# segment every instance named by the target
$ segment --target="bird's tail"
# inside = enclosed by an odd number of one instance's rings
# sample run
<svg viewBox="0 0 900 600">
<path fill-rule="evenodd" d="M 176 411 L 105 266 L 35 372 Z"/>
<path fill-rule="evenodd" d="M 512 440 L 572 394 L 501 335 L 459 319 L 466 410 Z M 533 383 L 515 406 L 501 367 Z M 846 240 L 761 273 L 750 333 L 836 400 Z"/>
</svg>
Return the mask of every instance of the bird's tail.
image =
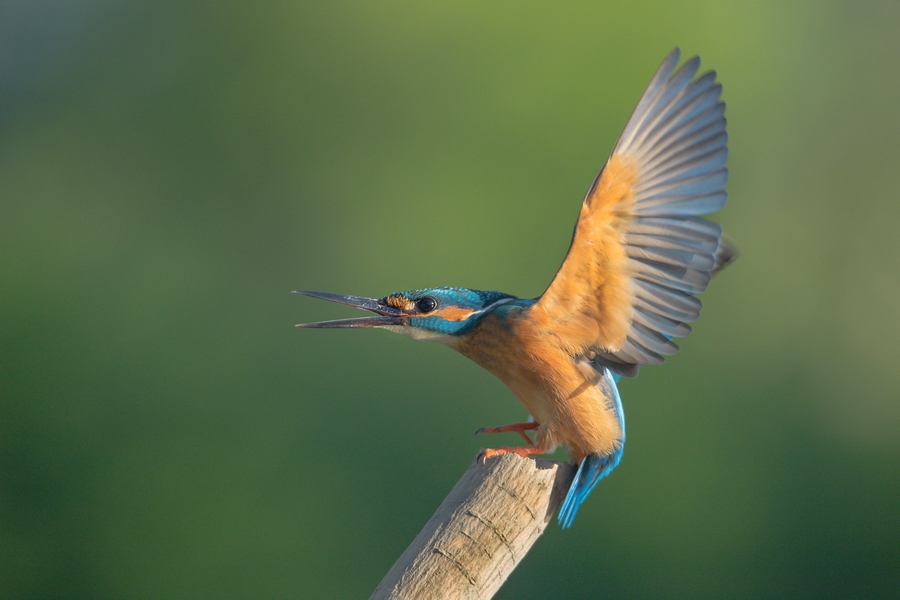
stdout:
<svg viewBox="0 0 900 600">
<path fill-rule="evenodd" d="M 589 455 L 582 460 L 560 511 L 558 519 L 560 526 L 564 529 L 570 527 L 579 507 L 600 479 L 609 474 L 618 464 L 622 455 L 621 449 L 610 454 L 604 455 Z"/>
</svg>

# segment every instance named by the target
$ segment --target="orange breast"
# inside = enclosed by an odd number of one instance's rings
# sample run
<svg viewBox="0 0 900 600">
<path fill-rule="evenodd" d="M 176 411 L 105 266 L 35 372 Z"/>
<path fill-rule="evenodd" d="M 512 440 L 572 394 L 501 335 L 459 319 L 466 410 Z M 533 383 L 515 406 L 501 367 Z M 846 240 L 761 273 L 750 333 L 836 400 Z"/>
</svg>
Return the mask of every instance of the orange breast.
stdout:
<svg viewBox="0 0 900 600">
<path fill-rule="evenodd" d="M 517 397 L 529 413 L 541 424 L 536 437 L 536 443 L 547 451 L 561 444 L 567 446 L 571 457 L 579 461 L 587 454 L 612 452 L 621 434 L 612 400 L 604 396 L 597 385 L 599 375 L 586 363 L 580 363 L 555 341 L 555 336 L 543 336 L 536 325 L 519 313 L 519 318 L 509 317 L 502 320 L 493 314 L 486 316 L 456 349 L 503 381 Z"/>
</svg>

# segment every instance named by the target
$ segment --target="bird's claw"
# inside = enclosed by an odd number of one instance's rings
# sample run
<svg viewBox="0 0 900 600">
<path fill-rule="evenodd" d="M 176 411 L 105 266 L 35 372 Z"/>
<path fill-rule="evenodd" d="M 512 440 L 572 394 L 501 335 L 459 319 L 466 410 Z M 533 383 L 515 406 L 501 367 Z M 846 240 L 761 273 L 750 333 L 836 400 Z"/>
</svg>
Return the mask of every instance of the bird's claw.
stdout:
<svg viewBox="0 0 900 600">
<path fill-rule="evenodd" d="M 504 447 L 482 449 L 476 457 L 476 461 L 480 464 L 485 465 L 488 459 L 507 454 L 515 454 L 526 459 L 529 455 L 536 454 L 543 454 L 547 449 L 530 445 L 528 446 Z"/>
</svg>

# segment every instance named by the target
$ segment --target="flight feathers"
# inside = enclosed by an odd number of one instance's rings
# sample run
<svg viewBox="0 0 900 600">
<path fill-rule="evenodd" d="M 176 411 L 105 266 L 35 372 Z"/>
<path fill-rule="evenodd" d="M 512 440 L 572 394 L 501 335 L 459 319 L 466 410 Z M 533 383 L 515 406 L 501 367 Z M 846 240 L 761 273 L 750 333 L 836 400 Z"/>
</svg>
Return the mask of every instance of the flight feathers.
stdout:
<svg viewBox="0 0 900 600">
<path fill-rule="evenodd" d="M 705 290 L 713 270 L 722 264 L 721 226 L 697 217 L 723 208 L 727 197 L 727 136 L 721 90 L 712 71 L 694 80 L 700 63 L 696 56 L 674 72 L 680 55 L 677 48 L 667 57 L 647 87 L 618 140 L 612 154 L 585 197 L 568 254 L 552 283 L 531 309 L 529 316 L 574 353 L 599 353 L 601 361 L 626 375 L 637 371 L 634 366 L 663 363 L 663 355 L 674 353 L 679 347 L 670 338 L 686 336 L 691 330 L 687 324 L 697 318 L 702 303 L 693 296 Z"/>
</svg>

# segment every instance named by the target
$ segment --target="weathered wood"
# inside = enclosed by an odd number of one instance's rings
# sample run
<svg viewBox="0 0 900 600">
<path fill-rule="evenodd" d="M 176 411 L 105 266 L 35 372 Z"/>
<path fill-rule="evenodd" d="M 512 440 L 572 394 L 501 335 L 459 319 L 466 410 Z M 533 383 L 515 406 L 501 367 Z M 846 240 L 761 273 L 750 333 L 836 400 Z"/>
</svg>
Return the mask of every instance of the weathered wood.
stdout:
<svg viewBox="0 0 900 600">
<path fill-rule="evenodd" d="M 424 528 L 390 570 L 371 596 L 371 600 L 394 599 L 487 599 L 493 596 L 544 530 L 564 497 L 574 475 L 574 468 L 569 463 L 504 455 L 482 464 L 476 459 L 457 483 Z"/>
</svg>

